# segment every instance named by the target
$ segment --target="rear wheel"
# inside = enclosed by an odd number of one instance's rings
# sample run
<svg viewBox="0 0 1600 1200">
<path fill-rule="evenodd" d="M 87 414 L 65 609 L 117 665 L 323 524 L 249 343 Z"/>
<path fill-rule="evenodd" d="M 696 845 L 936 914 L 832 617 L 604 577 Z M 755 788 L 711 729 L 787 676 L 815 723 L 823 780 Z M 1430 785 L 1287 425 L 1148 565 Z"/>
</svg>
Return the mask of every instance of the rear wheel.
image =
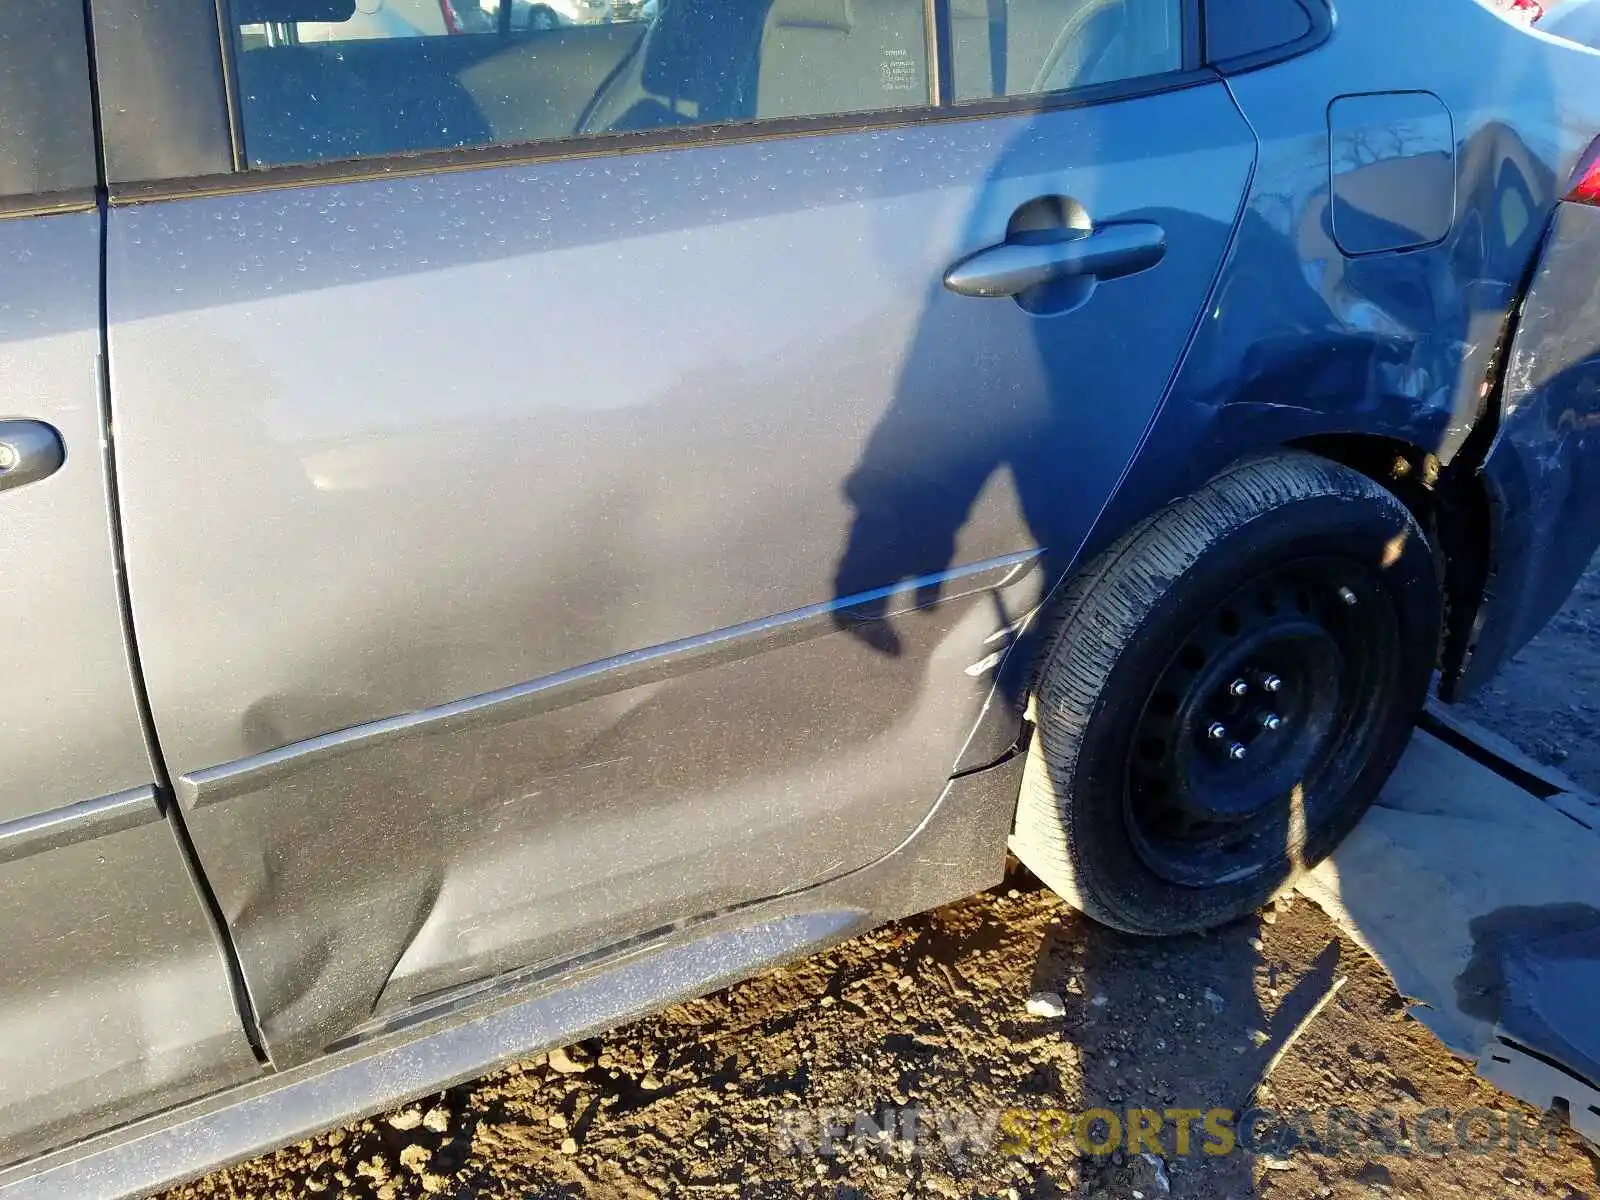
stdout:
<svg viewBox="0 0 1600 1200">
<path fill-rule="evenodd" d="M 1365 476 L 1309 454 L 1289 452 L 1240 464 L 1124 536 L 1071 584 L 1036 680 L 1032 701 L 1036 720 L 1012 844 L 1020 859 L 1066 900 L 1107 925 L 1135 933 L 1164 934 L 1207 928 L 1250 912 L 1330 851 L 1366 810 L 1402 753 L 1431 676 L 1439 632 L 1439 583 L 1428 538 L 1401 501 Z"/>
</svg>

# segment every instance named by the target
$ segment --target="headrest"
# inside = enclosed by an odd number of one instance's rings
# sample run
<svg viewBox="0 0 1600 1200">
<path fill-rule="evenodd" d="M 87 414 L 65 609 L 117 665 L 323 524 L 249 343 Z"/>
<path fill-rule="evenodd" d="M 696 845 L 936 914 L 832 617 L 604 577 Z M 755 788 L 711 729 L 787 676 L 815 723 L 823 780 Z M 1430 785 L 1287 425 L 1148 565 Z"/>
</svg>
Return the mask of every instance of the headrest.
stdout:
<svg viewBox="0 0 1600 1200">
<path fill-rule="evenodd" d="M 357 0 L 232 0 L 231 13 L 235 24 L 315 22 L 337 23 L 349 20 L 355 12 Z"/>
<path fill-rule="evenodd" d="M 851 0 L 774 0 L 769 11 L 767 20 L 769 28 L 778 27 L 828 31 L 849 34 L 853 26 Z"/>
</svg>

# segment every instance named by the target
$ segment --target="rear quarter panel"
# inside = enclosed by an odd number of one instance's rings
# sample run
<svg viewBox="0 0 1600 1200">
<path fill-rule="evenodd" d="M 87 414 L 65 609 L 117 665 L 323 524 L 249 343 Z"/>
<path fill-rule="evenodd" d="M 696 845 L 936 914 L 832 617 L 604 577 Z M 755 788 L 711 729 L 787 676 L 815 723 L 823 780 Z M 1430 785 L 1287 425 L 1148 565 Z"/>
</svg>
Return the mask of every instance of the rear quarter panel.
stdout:
<svg viewBox="0 0 1600 1200">
<path fill-rule="evenodd" d="M 1370 434 L 1422 449 L 1449 465 L 1489 407 L 1491 374 L 1517 299 L 1571 167 L 1600 126 L 1600 58 L 1508 22 L 1472 0 L 1405 6 L 1373 0 L 1343 0 L 1330 41 L 1305 56 L 1235 76 L 1229 86 L 1261 140 L 1261 156 L 1241 226 L 1199 335 L 1144 449 L 1093 536 L 1096 546 L 1246 454 L 1323 434 Z M 1346 255 L 1333 237 L 1328 108 L 1341 95 L 1429 92 L 1445 103 L 1454 133 L 1455 217 L 1443 239 L 1401 252 Z M 1408 154 L 1401 128 L 1398 160 Z"/>
<path fill-rule="evenodd" d="M 1563 203 L 1553 218 L 1545 246 L 1522 305 L 1504 376 L 1498 434 L 1484 470 L 1498 519 L 1492 561 L 1494 567 L 1474 655 L 1461 686 L 1469 691 L 1533 637 L 1563 604 L 1600 543 L 1600 209 Z"/>
</svg>

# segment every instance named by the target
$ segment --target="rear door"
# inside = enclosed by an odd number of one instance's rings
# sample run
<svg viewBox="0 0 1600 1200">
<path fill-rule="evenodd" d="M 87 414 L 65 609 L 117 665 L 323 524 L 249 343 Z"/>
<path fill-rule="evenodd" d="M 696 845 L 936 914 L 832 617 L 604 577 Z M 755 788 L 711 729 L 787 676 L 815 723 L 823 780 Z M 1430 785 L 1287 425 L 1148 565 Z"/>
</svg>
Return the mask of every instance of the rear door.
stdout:
<svg viewBox="0 0 1600 1200">
<path fill-rule="evenodd" d="M 120 607 L 103 431 L 100 306 L 101 231 L 88 57 L 82 8 L 71 4 L 0 5 L 0 559 L 5 563 L 0 598 L 0 752 L 0 1166 L 246 1077 L 259 1069 L 236 1013 L 222 947 L 164 816 L 139 715 Z"/>
<path fill-rule="evenodd" d="M 930 31 L 921 0 L 669 0 L 554 29 L 339 39 L 350 0 L 235 0 L 230 60 L 240 167 L 218 159 L 214 127 L 140 155 L 111 215 L 108 261 L 111 369 L 133 609 L 156 727 L 205 866 L 232 927 L 275 1061 L 289 1062 L 478 979 L 586 953 L 850 871 L 894 850 L 930 811 L 973 729 L 1009 628 L 1072 557 L 1132 454 L 1205 303 L 1253 162 L 1253 140 L 1222 87 L 1195 70 L 1194 29 L 1180 0 L 1023 0 L 948 9 Z M 1101 279 L 1034 277 L 1082 254 L 1058 246 L 1100 228 L 1118 242 Z"/>
</svg>

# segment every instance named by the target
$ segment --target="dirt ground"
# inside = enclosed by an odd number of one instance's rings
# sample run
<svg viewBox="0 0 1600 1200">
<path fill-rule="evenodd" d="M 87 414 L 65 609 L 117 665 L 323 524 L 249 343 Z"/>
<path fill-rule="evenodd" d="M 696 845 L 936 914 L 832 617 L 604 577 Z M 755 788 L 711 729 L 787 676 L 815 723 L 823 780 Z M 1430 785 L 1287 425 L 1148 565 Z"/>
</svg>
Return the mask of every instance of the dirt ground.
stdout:
<svg viewBox="0 0 1600 1200">
<path fill-rule="evenodd" d="M 345 1128 L 173 1191 L 167 1200 L 228 1197 L 650 1198 L 664 1196 L 870 1200 L 893 1197 L 1128 1200 L 1336 1197 L 1600 1197 L 1600 1161 L 1573 1134 L 1475 1153 L 1460 1147 L 1451 1123 L 1469 1108 L 1487 1108 L 1463 1128 L 1480 1145 L 1495 1125 L 1536 1129 L 1540 1116 L 1493 1091 L 1411 1019 L 1385 972 L 1306 901 L 1289 899 L 1220 933 L 1156 943 L 1115 935 L 1076 917 L 1018 867 L 1001 887 L 552 1055 L 539 1057 L 402 1111 Z M 1462 710 L 1600 793 L 1600 568 L 1592 567 L 1566 608 L 1487 693 Z M 1130 1121 L 1127 1109 L 1265 1109 L 1251 1151 L 1208 1155 L 1198 1117 L 1186 1155 L 1169 1120 L 1160 1137 L 1161 1152 L 1084 1154 L 1057 1122 L 1099 1105 Z M 1360 1127 L 1363 1149 L 1338 1132 Z M 1104 1123 L 1083 1130 L 1103 1143 Z"/>
</svg>

